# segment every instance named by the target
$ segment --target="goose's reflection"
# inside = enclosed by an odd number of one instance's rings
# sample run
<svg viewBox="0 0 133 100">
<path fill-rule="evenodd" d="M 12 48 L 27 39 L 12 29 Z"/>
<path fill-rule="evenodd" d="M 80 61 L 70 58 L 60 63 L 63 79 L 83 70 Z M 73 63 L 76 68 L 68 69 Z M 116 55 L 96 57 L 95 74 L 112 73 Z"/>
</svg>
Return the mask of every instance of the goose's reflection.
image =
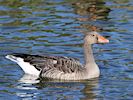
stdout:
<svg viewBox="0 0 133 100">
<path fill-rule="evenodd" d="M 38 77 L 31 75 L 27 74 L 24 74 L 18 81 L 16 88 L 20 91 L 16 92 L 16 95 L 21 98 L 28 99 L 32 99 L 34 98 L 32 97 L 37 98 L 38 92 L 36 92 L 38 89 L 32 85 L 35 84 L 36 84 L 40 82 L 40 80 L 38 80 Z"/>
<path fill-rule="evenodd" d="M 64 96 L 62 97 L 64 98 L 71 99 L 82 98 L 84 100 L 95 100 L 97 95 L 99 95 L 98 92 L 99 94 L 99 89 L 98 91 L 99 85 L 99 79 L 97 78 L 89 80 L 71 81 L 67 81 L 57 80 L 51 80 L 46 82 L 45 80 L 41 80 L 40 83 L 36 84 L 36 86 L 38 89 L 51 88 L 52 88 L 53 93 L 54 92 L 57 92 L 58 97 L 60 95 Z M 68 95 L 65 94 L 69 93 L 68 94 Z M 58 89 L 58 93 L 57 91 Z"/>
<path fill-rule="evenodd" d="M 41 82 L 40 81 L 37 76 L 35 76 L 28 74 L 24 74 L 19 80 L 20 83 L 24 83 L 33 84 Z"/>
<path fill-rule="evenodd" d="M 19 85 L 16 87 L 19 89 L 23 91 L 24 92 L 19 92 L 16 94 L 20 97 L 24 97 L 27 98 L 27 97 L 32 99 L 32 97 L 38 98 L 36 97 L 40 94 L 37 93 L 43 92 L 43 93 L 46 98 L 50 98 L 52 97 L 57 98 L 57 97 L 65 99 L 73 99 L 80 98 L 89 100 L 96 99 L 95 97 L 99 94 L 97 94 L 98 92 L 98 78 L 93 79 L 89 80 L 75 81 L 66 81 L 60 80 L 44 79 L 37 79 L 39 78 L 31 75 L 26 74 L 18 81 Z"/>
</svg>

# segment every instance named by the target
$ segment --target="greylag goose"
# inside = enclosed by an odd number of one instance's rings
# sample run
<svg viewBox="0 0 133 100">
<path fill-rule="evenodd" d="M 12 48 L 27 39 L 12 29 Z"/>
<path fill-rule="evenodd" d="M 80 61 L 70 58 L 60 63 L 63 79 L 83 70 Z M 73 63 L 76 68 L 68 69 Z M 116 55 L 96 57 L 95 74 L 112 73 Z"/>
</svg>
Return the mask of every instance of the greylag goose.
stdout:
<svg viewBox="0 0 133 100">
<path fill-rule="evenodd" d="M 100 72 L 99 68 L 95 62 L 93 55 L 92 48 L 92 44 L 99 43 L 107 43 L 110 41 L 106 39 L 98 33 L 94 31 L 92 32 L 85 33 L 83 48 L 84 46 L 84 50 L 85 64 L 81 64 L 78 60 L 73 58 L 61 56 L 53 56 L 41 55 L 37 55 L 21 54 L 17 53 L 9 55 L 6 56 L 6 58 L 11 60 L 12 61 L 16 62 L 22 69 L 25 73 L 33 75 L 44 78 L 56 79 L 67 80 L 81 80 L 93 78 L 99 77 L 100 73 Z"/>
</svg>

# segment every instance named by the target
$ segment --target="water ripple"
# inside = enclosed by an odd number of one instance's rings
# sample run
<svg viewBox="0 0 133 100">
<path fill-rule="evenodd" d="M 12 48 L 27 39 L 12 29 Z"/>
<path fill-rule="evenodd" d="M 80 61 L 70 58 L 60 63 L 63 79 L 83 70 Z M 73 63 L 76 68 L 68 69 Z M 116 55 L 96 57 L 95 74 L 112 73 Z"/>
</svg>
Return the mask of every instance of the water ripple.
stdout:
<svg viewBox="0 0 133 100">
<path fill-rule="evenodd" d="M 9 99 L 17 100 L 18 99 L 52 99 L 79 100 L 81 99 L 88 100 L 92 99 L 109 100 L 115 99 L 132 100 L 133 84 L 133 73 L 132 75 L 133 67 L 133 48 L 132 44 L 133 30 L 132 26 L 133 24 L 132 12 L 133 8 L 132 3 L 133 5 L 133 0 L 124 0 L 112 1 L 106 0 L 100 1 L 86 0 L 82 1 L 78 0 L 74 1 L 56 0 L 34 0 L 36 1 L 28 0 L 20 0 L 22 1 L 14 0 L 0 0 L 0 65 L 1 63 L 0 70 L 0 99 L 8 100 Z M 41 80 L 29 75 L 25 75 L 19 67 L 14 63 L 6 59 L 5 59 L 4 55 L 16 52 L 34 54 L 48 54 L 64 56 L 68 56 L 76 58 L 80 58 L 80 62 L 84 63 L 82 44 L 83 44 L 83 34 L 80 32 L 83 31 L 89 31 L 93 30 L 96 31 L 100 31 L 101 34 L 105 36 L 110 40 L 110 44 L 98 45 L 94 45 L 94 53 L 96 61 L 99 66 L 101 70 L 101 75 L 99 79 L 95 79 L 82 81 L 73 81 L 45 80 Z"/>
</svg>

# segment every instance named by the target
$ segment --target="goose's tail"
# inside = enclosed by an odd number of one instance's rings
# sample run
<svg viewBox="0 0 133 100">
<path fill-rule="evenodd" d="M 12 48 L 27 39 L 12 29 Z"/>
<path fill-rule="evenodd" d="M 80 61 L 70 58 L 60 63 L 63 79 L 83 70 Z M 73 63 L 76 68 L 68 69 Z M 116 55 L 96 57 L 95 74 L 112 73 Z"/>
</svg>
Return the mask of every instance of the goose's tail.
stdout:
<svg viewBox="0 0 133 100">
<path fill-rule="evenodd" d="M 40 72 L 39 70 L 38 70 L 32 65 L 28 62 L 26 62 L 25 63 L 24 58 L 20 57 L 17 56 L 19 55 L 16 56 L 12 54 L 13 55 L 7 55 L 6 58 L 12 61 L 17 63 L 22 69 L 25 73 L 33 75 L 39 76 Z"/>
<path fill-rule="evenodd" d="M 18 57 L 16 57 L 13 55 L 7 55 L 6 58 L 14 62 L 18 63 L 23 61 L 23 59 Z"/>
</svg>

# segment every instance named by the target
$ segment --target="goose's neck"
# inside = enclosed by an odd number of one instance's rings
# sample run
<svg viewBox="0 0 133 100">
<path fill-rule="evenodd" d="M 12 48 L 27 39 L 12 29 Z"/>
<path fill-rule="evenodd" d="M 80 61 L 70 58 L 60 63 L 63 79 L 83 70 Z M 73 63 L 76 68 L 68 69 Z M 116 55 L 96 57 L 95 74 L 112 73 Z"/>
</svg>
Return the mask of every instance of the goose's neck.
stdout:
<svg viewBox="0 0 133 100">
<path fill-rule="evenodd" d="M 85 65 L 90 64 L 96 63 L 95 62 L 92 49 L 92 44 L 87 43 L 87 41 L 84 41 L 84 53 L 85 61 Z"/>
<path fill-rule="evenodd" d="M 92 48 L 92 44 L 89 44 L 85 39 L 84 44 L 84 49 L 85 63 L 85 72 L 83 72 L 87 75 L 86 76 L 90 78 L 91 76 L 91 78 L 98 77 L 100 75 L 100 71 L 96 63 L 95 64 L 95 60 L 93 54 Z"/>
</svg>

